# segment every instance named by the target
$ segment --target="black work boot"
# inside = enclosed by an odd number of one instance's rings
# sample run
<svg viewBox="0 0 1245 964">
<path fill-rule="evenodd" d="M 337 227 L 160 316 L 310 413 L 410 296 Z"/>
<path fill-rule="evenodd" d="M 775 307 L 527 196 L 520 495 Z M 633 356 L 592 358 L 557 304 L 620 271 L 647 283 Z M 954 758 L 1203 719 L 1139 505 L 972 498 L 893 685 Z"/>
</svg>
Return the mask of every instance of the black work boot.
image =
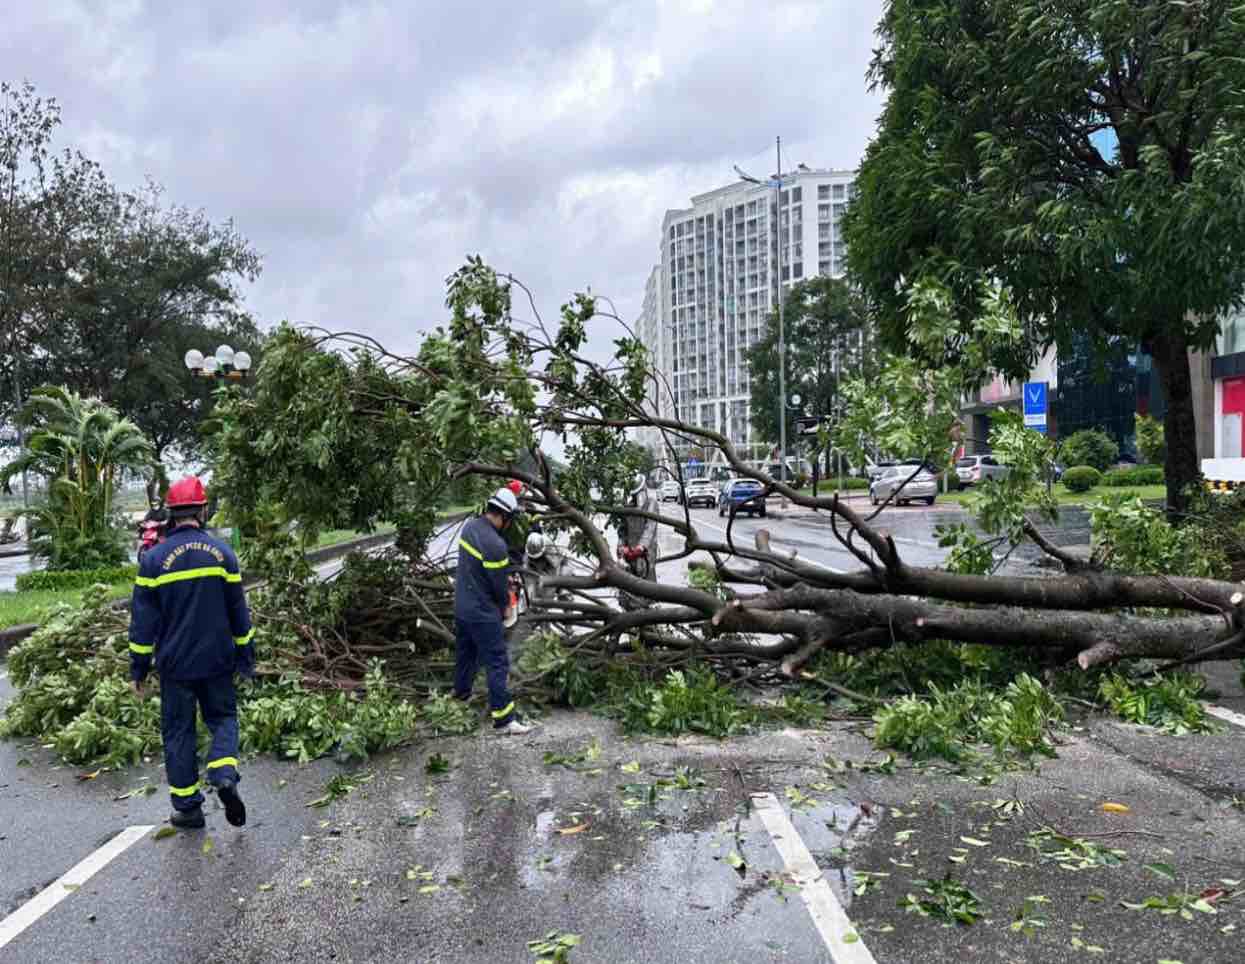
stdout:
<svg viewBox="0 0 1245 964">
<path fill-rule="evenodd" d="M 182 811 L 174 811 L 169 821 L 172 826 L 178 829 L 200 829 L 205 827 L 205 819 L 201 807 L 196 807 L 190 810 Z"/>
<path fill-rule="evenodd" d="M 230 825 L 237 827 L 245 826 L 246 820 L 246 808 L 237 790 L 236 781 L 232 779 L 223 779 L 217 787 L 217 794 L 224 806 L 227 820 Z"/>
</svg>

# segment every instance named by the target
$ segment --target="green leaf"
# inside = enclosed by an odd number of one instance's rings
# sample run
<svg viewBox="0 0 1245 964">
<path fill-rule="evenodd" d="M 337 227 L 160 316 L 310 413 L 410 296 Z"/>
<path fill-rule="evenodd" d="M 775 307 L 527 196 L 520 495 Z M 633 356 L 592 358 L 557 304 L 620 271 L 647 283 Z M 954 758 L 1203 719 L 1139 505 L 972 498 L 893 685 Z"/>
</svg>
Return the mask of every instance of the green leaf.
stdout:
<svg viewBox="0 0 1245 964">
<path fill-rule="evenodd" d="M 1175 880 L 1175 871 L 1169 864 L 1163 863 L 1152 863 L 1143 865 L 1145 869 L 1169 880 Z"/>
</svg>

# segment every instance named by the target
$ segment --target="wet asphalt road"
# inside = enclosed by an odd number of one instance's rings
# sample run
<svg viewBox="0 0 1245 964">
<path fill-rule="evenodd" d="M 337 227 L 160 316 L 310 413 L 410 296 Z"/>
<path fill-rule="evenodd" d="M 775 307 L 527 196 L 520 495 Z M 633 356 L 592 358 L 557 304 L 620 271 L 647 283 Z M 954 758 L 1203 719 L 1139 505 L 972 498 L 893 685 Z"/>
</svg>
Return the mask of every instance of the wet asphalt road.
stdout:
<svg viewBox="0 0 1245 964">
<path fill-rule="evenodd" d="M 211 801 L 208 830 L 136 843 L 1 951 L 0 962 L 335 961 L 530 962 L 526 943 L 555 929 L 582 936 L 572 962 L 832 961 L 750 800 L 757 791 L 774 792 L 870 951 L 879 962 L 1052 961 L 1063 960 L 1237 962 L 1245 905 L 1226 899 L 1189 919 L 1121 906 L 1175 893 L 1233 890 L 1245 875 L 1241 732 L 1231 728 L 1209 737 L 1176 738 L 1099 719 L 1066 733 L 1058 758 L 985 787 L 938 767 L 917 770 L 902 762 L 892 775 L 841 769 L 842 761 L 878 760 L 859 723 L 837 723 L 828 730 L 770 732 L 727 740 L 628 740 L 610 720 L 557 711 L 531 736 L 514 742 L 484 734 L 415 745 L 348 769 L 324 760 L 304 767 L 263 757 L 244 766 L 251 825 L 230 829 Z M 81 782 L 39 747 L 0 743 L 0 914 L 6 914 L 125 826 L 160 823 L 167 810 L 160 773 L 154 764 Z M 906 895 L 950 872 L 980 899 L 981 920 L 953 928 L 899 907 Z M 1125 852 L 1117 865 L 1082 869 L 1039 855 L 1029 834 L 1045 825 Z M 324 809 L 308 807 L 330 775 L 358 774 L 358 789 Z M 646 788 L 682 766 L 692 767 L 693 789 L 662 788 L 651 802 Z M 1010 927 L 1027 896 L 1040 922 L 1028 935 Z M 1233 667 L 1219 666 L 1229 705 L 1245 704 Z M 576 769 L 544 763 L 545 753 L 573 756 L 600 747 Z M 434 751 L 449 759 L 449 772 L 429 777 L 424 765 Z M 162 787 L 155 796 L 114 800 L 145 781 Z M 1103 813 L 1106 801 L 1125 803 L 1128 814 Z M 998 803 L 1014 798 L 1023 809 L 1006 815 Z M 727 859 L 734 852 L 746 862 L 740 874 Z M 1145 868 L 1168 864 L 1174 879 Z"/>
<path fill-rule="evenodd" d="M 738 515 L 731 527 L 732 538 L 738 544 L 753 548 L 756 531 L 763 528 L 770 531 L 773 545 L 779 550 L 797 552 L 799 559 L 840 571 L 856 571 L 862 564 L 835 538 L 828 512 L 782 510 L 772 498 L 767 518 Z M 945 561 L 947 551 L 939 546 L 936 527 L 970 522 L 968 516 L 956 505 L 886 507 L 872 524 L 893 537 L 905 562 L 915 566 L 937 566 Z M 1058 522 L 1038 526 L 1045 536 L 1058 546 L 1088 545 L 1090 537 L 1087 513 L 1078 507 L 1062 507 Z M 725 541 L 729 520 L 718 515 L 717 510 L 698 507 L 690 510 L 691 519 L 705 537 Z M 1042 554 L 1036 547 L 1026 543 L 1005 560 L 1000 557 L 1002 572 L 1031 573 Z M 860 513 L 872 512 L 866 498 L 856 497 L 847 503 Z M 662 505 L 663 515 L 678 517 L 683 509 L 672 503 Z"/>
</svg>

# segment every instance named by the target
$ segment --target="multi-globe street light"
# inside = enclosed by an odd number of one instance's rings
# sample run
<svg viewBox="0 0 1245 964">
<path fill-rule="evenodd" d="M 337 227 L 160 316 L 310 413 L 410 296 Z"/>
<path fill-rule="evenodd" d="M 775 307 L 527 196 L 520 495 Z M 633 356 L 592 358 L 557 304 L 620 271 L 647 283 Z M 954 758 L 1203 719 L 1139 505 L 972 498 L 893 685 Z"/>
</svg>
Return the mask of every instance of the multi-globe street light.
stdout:
<svg viewBox="0 0 1245 964">
<path fill-rule="evenodd" d="M 252 364 L 252 357 L 245 351 L 235 352 L 229 345 L 220 345 L 212 355 L 206 355 L 195 349 L 189 350 L 184 357 L 184 364 L 191 372 L 202 377 L 233 380 L 241 380 L 246 378 Z"/>
<path fill-rule="evenodd" d="M 205 355 L 196 349 L 188 350 L 184 357 L 184 364 L 193 374 L 206 378 L 235 381 L 245 380 L 252 365 L 252 359 L 249 353 L 242 351 L 235 352 L 229 345 L 220 345 L 212 355 Z M 240 532 L 235 525 L 231 530 L 231 541 L 236 552 L 240 547 Z"/>
</svg>

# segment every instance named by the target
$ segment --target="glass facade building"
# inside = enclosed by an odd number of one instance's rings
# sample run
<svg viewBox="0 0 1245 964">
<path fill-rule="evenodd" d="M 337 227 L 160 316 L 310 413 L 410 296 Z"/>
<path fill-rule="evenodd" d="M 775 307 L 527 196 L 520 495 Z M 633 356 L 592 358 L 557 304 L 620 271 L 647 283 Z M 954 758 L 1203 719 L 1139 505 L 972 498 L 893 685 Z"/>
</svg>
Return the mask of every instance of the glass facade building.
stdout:
<svg viewBox="0 0 1245 964">
<path fill-rule="evenodd" d="M 1054 394 L 1054 412 L 1058 425 L 1058 437 L 1065 438 L 1082 429 L 1100 429 L 1115 439 L 1122 454 L 1137 457 L 1135 417 L 1139 412 L 1162 420 L 1166 411 L 1160 380 L 1151 357 L 1128 340 L 1116 338 L 1104 350 L 1095 348 L 1088 336 L 1078 334 L 1058 357 L 1058 386 Z"/>
</svg>

